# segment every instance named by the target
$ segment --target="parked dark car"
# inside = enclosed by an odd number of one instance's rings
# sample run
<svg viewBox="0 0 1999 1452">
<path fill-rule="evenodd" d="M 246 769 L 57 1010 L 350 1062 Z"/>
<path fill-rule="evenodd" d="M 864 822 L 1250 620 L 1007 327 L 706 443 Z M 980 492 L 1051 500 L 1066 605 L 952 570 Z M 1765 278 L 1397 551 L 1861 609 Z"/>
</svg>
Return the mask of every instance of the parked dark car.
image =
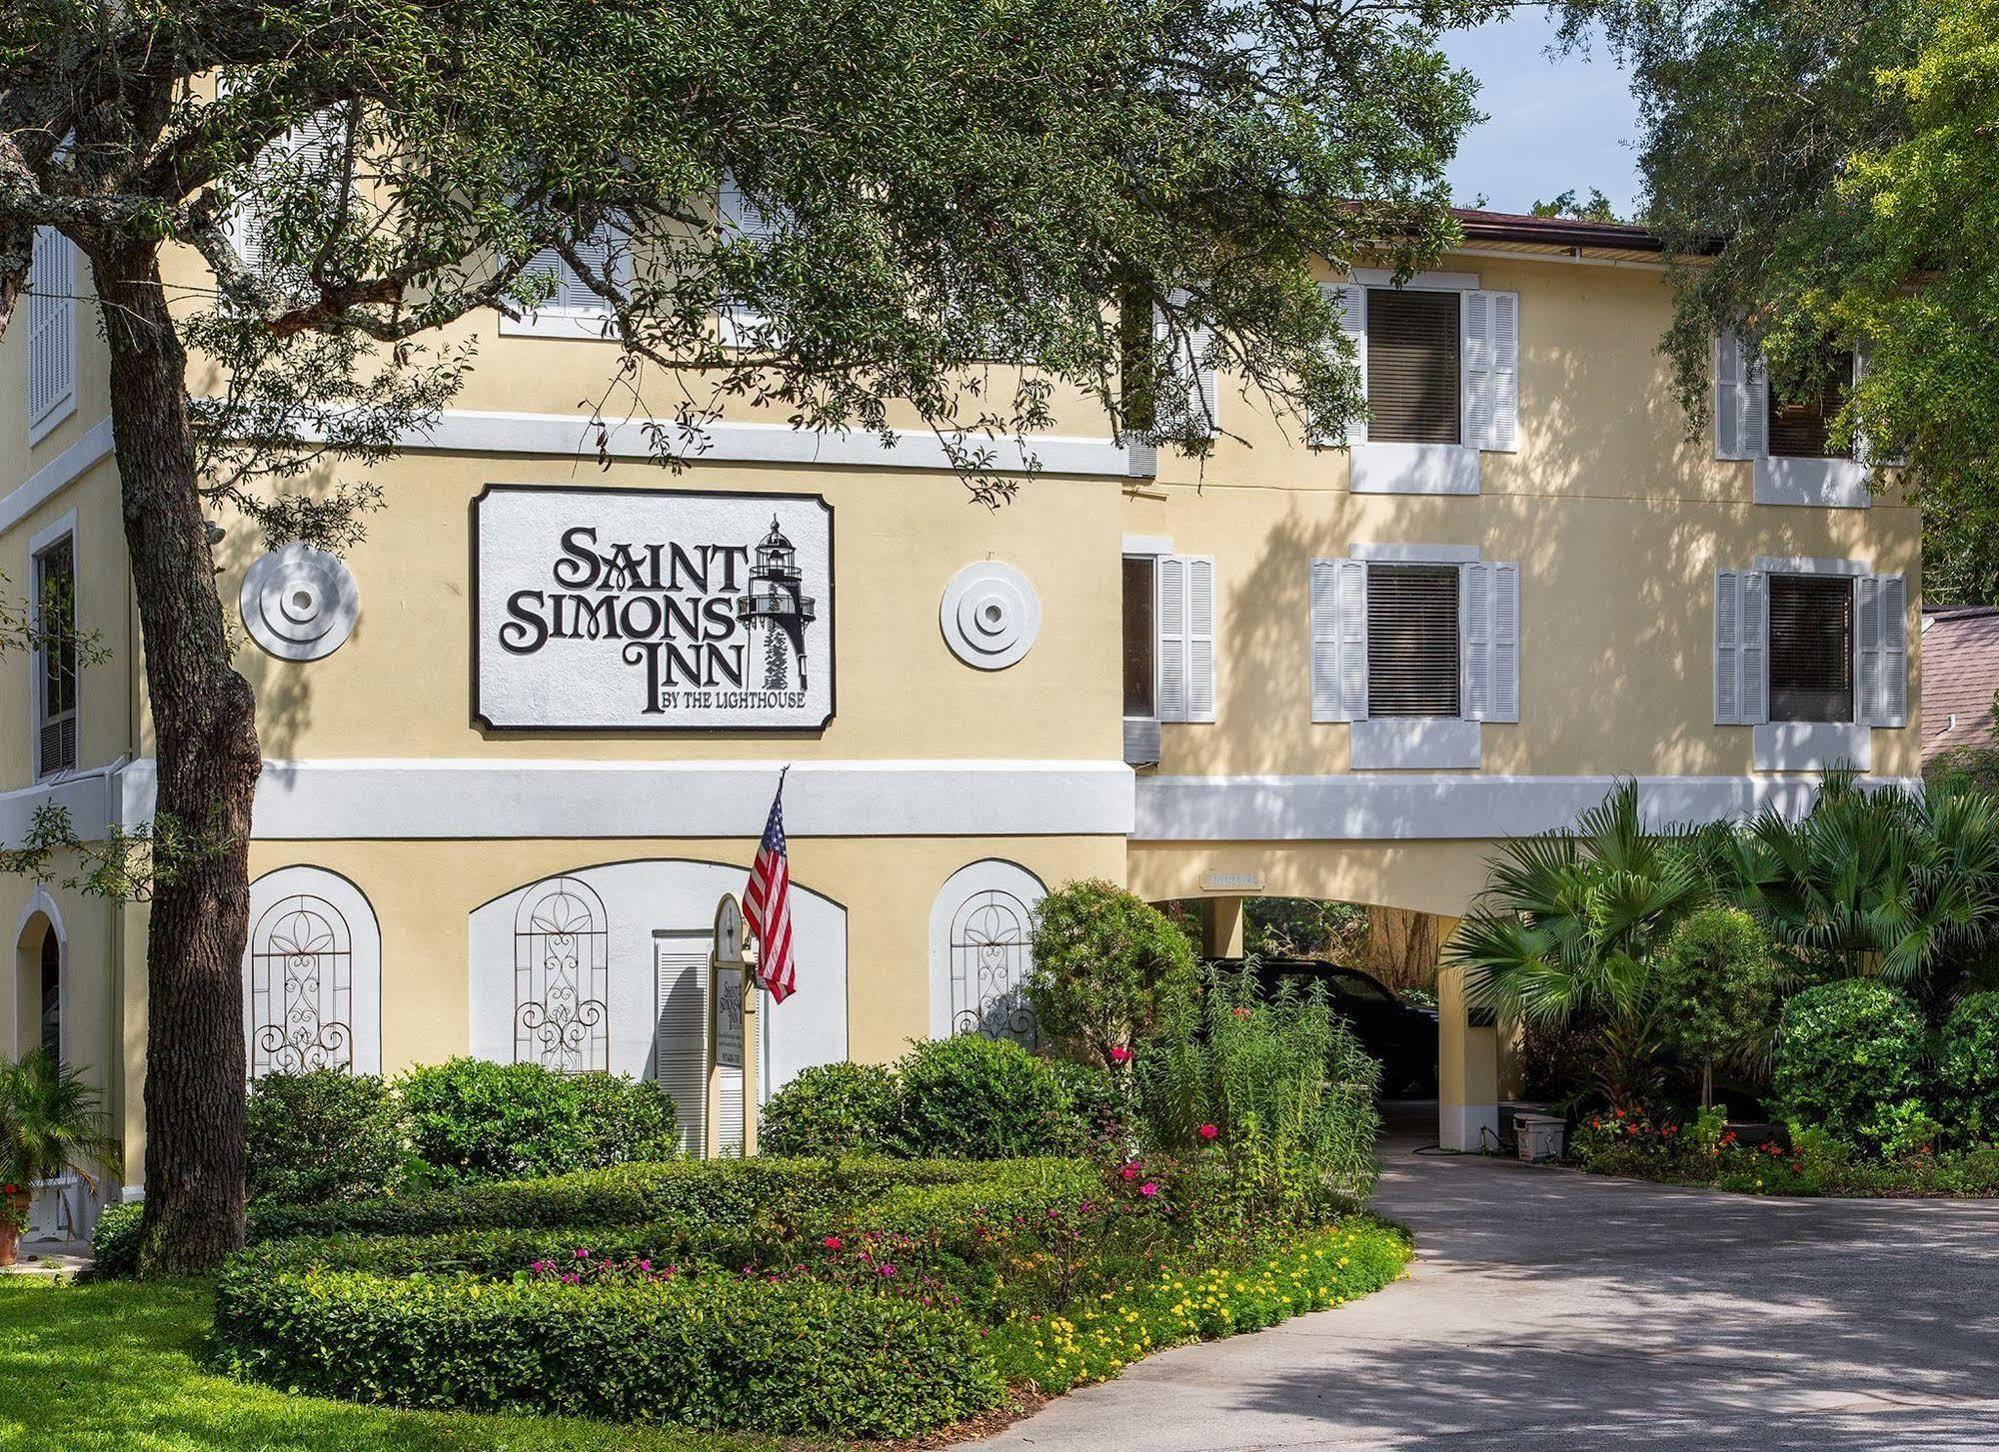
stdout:
<svg viewBox="0 0 1999 1452">
<path fill-rule="evenodd" d="M 1289 959 L 1260 959 L 1255 967 L 1266 991 L 1289 979 L 1302 987 L 1314 982 L 1325 985 L 1333 1010 L 1345 1018 L 1366 1051 L 1382 1065 L 1382 1089 L 1385 1096 L 1423 1098 L 1436 1096 L 1438 1069 L 1438 1012 L 1409 1004 L 1368 973 L 1352 967 L 1315 960 Z M 1214 960 L 1224 968 L 1240 968 L 1243 959 Z"/>
</svg>

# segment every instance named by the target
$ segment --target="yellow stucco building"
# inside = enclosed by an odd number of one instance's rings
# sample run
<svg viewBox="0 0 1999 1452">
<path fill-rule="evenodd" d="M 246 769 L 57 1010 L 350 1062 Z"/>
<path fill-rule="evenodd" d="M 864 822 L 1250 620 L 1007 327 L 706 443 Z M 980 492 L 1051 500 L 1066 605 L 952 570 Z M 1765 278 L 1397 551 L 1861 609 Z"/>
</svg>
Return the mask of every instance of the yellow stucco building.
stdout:
<svg viewBox="0 0 1999 1452">
<path fill-rule="evenodd" d="M 997 511 L 971 503 L 934 442 L 811 437 L 741 408 L 685 474 L 660 471 L 638 421 L 613 431 L 601 470 L 577 410 L 617 356 L 584 306 L 505 326 L 480 318 L 481 364 L 438 428 L 372 472 L 389 501 L 345 560 L 267 547 L 243 521 L 219 517 L 219 589 L 243 628 L 235 663 L 256 688 L 267 764 L 256 807 L 245 999 L 253 1069 L 322 1062 L 390 1072 L 463 1052 L 656 1075 L 685 1100 L 701 1071 L 706 945 L 718 896 L 740 890 L 782 765 L 799 934 L 797 998 L 764 1014 L 763 1087 L 814 1061 L 893 1058 L 908 1039 L 968 1027 L 1018 1033 L 1029 913 L 1045 888 L 1084 875 L 1121 881 L 1149 899 L 1207 898 L 1221 948 L 1247 895 L 1296 895 L 1459 914 L 1477 890 L 1494 839 L 1561 827 L 1628 775 L 1661 820 L 1801 806 L 1821 765 L 1843 758 L 1884 779 L 1917 774 L 1918 513 L 1893 495 L 1871 496 L 1866 462 L 1828 456 L 1821 409 L 1772 406 L 1754 360 L 1718 339 L 1716 427 L 1689 442 L 1657 346 L 1671 307 L 1655 243 L 1637 229 L 1465 213 L 1463 249 L 1397 289 L 1384 274 L 1331 278 L 1369 373 L 1371 422 L 1349 440 L 1291 438 L 1218 378 L 1191 380 L 1226 434 L 1205 463 L 1120 445 L 1080 397 L 1059 405 L 1060 432 L 1033 442 L 1043 470 Z M 77 627 L 110 657 L 79 669 L 59 651 L 0 661 L 0 835 L 17 842 L 41 803 L 61 801 L 80 823 L 144 824 L 151 812 L 149 734 L 103 375 L 84 269 L 45 236 L 24 317 L 0 348 L 0 567 L 16 592 L 72 577 Z M 0 1010 L 0 1053 L 46 1040 L 106 1088 L 134 1167 L 142 1164 L 146 910 L 6 879 L 0 897 L 17 949 Z M 1440 1138 L 1473 1147 L 1495 1120 L 1495 1047 L 1444 984 Z"/>
</svg>

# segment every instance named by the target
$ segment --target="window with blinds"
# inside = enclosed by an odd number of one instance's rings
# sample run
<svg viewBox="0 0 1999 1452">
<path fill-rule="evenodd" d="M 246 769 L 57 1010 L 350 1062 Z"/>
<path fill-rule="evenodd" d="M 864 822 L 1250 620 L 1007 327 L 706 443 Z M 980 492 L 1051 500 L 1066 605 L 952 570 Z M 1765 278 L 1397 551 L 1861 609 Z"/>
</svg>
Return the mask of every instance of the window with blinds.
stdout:
<svg viewBox="0 0 1999 1452">
<path fill-rule="evenodd" d="M 1123 563 L 1122 653 L 1123 657 L 1123 716 L 1130 718 L 1152 718 L 1156 713 L 1155 684 L 1155 655 L 1157 635 L 1155 604 L 1155 561 L 1149 557 L 1125 557 Z"/>
<path fill-rule="evenodd" d="M 1772 574 L 1768 582 L 1769 720 L 1846 722 L 1855 721 L 1853 679 L 1853 584 L 1847 577 Z"/>
<path fill-rule="evenodd" d="M 1368 289 L 1366 351 L 1370 441 L 1456 444 L 1461 442 L 1460 295 L 1456 292 L 1379 289 Z"/>
<path fill-rule="evenodd" d="M 74 768 L 77 763 L 77 648 L 73 540 L 67 537 L 41 551 L 34 559 L 36 686 L 38 745 L 38 774 L 44 776 Z"/>
<path fill-rule="evenodd" d="M 1370 565 L 1367 574 L 1367 695 L 1369 716 L 1457 717 L 1460 713 L 1460 571 L 1456 566 Z"/>
<path fill-rule="evenodd" d="M 1833 354 L 1827 365 L 1829 380 L 1816 396 L 1797 402 L 1783 402 L 1775 387 L 1770 388 L 1768 406 L 1768 449 L 1772 456 L 1823 458 L 1851 458 L 1851 448 L 1836 449 L 1828 442 L 1828 424 L 1844 405 L 1854 370 L 1854 355 L 1850 350 Z"/>
</svg>

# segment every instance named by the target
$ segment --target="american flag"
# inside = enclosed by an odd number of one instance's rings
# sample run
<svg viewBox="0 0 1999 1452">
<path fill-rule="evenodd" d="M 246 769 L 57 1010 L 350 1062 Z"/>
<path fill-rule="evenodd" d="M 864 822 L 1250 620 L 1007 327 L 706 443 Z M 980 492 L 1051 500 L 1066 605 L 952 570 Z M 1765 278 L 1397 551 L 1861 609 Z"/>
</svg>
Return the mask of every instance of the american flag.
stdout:
<svg viewBox="0 0 1999 1452">
<path fill-rule="evenodd" d="M 760 944 L 758 977 L 774 1003 L 781 1003 L 796 990 L 793 954 L 793 929 L 789 897 L 788 854 L 782 814 L 783 777 L 782 773 L 743 898 L 744 919 Z"/>
</svg>

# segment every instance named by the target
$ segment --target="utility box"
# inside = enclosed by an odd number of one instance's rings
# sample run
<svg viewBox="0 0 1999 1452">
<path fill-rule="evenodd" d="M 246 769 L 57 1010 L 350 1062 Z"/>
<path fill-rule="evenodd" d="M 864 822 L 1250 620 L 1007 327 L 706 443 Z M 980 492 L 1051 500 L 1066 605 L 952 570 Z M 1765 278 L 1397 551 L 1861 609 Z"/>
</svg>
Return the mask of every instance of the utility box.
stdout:
<svg viewBox="0 0 1999 1452">
<path fill-rule="evenodd" d="M 1561 1160 L 1564 1149 L 1566 1122 L 1562 1117 L 1535 1113 L 1518 1113 L 1514 1118 L 1519 1159 L 1527 1163 L 1543 1163 Z"/>
</svg>

